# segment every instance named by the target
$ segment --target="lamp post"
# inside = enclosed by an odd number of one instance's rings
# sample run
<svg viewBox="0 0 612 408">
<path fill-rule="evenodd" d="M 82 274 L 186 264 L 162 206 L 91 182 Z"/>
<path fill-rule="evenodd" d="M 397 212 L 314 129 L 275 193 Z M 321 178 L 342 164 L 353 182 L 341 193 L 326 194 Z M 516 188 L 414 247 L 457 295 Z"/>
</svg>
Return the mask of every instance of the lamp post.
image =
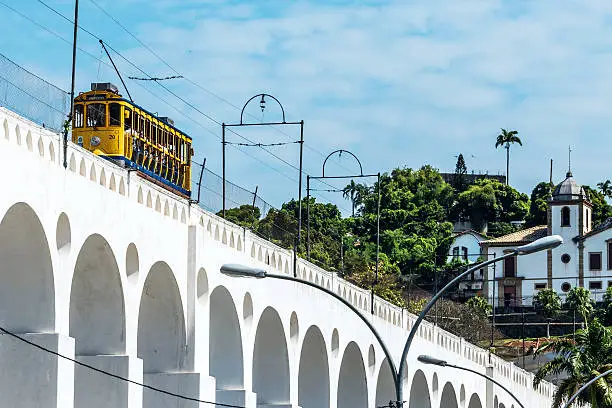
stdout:
<svg viewBox="0 0 612 408">
<path fill-rule="evenodd" d="M 525 255 L 554 248 L 560 245 L 564 240 L 559 236 L 555 235 L 542 238 L 528 244 L 508 250 L 506 254 L 479 264 L 461 273 L 439 291 L 424 308 L 412 327 L 404 347 L 398 370 L 386 345 L 377 331 L 361 312 L 347 301 L 335 293 L 323 287 L 302 279 L 288 275 L 271 274 L 264 270 L 236 264 L 228 264 L 221 266 L 220 272 L 226 275 L 235 277 L 272 278 L 297 282 L 313 287 L 326 293 L 339 300 L 357 314 L 360 319 L 366 324 L 379 343 L 390 365 L 394 380 L 396 395 L 395 408 L 403 408 L 403 381 L 406 374 L 404 363 L 413 340 L 420 324 L 428 312 L 436 302 L 448 289 L 470 273 L 488 265 L 512 256 Z"/>
<path fill-rule="evenodd" d="M 582 386 L 574 395 L 573 394 L 564 407 L 565 408 L 569 408 L 571 405 L 577 398 L 580 394 L 590 386 L 601 378 L 606 376 L 612 374 L 612 369 L 609 370 L 604 372 L 595 377 Z"/>
<path fill-rule="evenodd" d="M 518 398 L 504 386 L 491 377 L 474 370 L 464 367 L 450 364 L 446 361 L 428 356 L 422 355 L 417 358 L 421 363 L 435 365 L 442 367 L 449 367 L 454 368 L 472 373 L 484 378 L 492 382 L 507 392 L 517 403 L 521 408 L 525 408 L 524 406 Z"/>
</svg>

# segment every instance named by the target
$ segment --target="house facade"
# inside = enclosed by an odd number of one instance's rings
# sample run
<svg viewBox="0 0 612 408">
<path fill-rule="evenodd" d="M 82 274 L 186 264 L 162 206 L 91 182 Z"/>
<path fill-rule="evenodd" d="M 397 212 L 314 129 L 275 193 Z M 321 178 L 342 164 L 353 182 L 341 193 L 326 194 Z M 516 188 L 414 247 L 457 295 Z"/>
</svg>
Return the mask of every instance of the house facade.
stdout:
<svg viewBox="0 0 612 408">
<path fill-rule="evenodd" d="M 528 306 L 532 304 L 533 298 L 538 291 L 547 288 L 553 288 L 562 298 L 575 286 L 586 287 L 591 291 L 593 300 L 600 301 L 608 286 L 612 286 L 612 218 L 593 229 L 592 222 L 592 207 L 583 188 L 577 184 L 571 172 L 568 172 L 564 181 L 557 185 L 548 204 L 548 217 L 547 224 L 533 227 L 480 243 L 482 257 L 487 260 L 502 255 L 504 251 L 520 245 L 524 245 L 549 235 L 560 235 L 564 241 L 562 245 L 552 250 L 522 256 L 510 257 L 501 262 L 483 269 L 479 278 L 483 280 L 483 293 L 494 305 L 507 307 Z"/>
</svg>

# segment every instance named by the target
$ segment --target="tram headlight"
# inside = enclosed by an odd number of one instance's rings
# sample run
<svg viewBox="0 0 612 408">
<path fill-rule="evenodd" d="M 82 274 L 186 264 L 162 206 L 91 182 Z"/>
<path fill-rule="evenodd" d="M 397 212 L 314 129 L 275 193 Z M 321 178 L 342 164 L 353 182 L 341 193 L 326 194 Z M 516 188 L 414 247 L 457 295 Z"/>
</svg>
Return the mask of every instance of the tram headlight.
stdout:
<svg viewBox="0 0 612 408">
<path fill-rule="evenodd" d="M 101 141 L 99 137 L 95 136 L 92 136 L 90 140 L 90 145 L 95 147 L 96 146 L 100 145 Z"/>
</svg>

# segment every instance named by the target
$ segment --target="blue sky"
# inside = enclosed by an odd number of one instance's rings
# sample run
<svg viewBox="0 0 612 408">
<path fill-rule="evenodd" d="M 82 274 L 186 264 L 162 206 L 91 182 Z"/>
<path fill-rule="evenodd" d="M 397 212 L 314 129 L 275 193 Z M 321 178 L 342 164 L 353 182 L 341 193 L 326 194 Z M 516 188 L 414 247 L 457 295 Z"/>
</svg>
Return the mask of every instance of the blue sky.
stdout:
<svg viewBox="0 0 612 408">
<path fill-rule="evenodd" d="M 418 167 L 428 163 L 443 171 L 453 171 L 457 153 L 464 153 L 469 170 L 505 173 L 505 151 L 493 147 L 500 127 L 517 129 L 524 143 L 511 149 L 510 182 L 527 194 L 537 182 L 548 179 L 550 159 L 554 159 L 554 180 L 559 183 L 567 170 L 567 149 L 573 147 L 572 168 L 578 182 L 592 185 L 612 176 L 608 130 L 612 109 L 612 2 L 604 0 L 558 1 L 437 0 L 429 1 L 315 1 L 127 0 L 121 1 L 94 0 L 177 70 L 206 89 L 197 88 L 184 80 L 169 81 L 164 84 L 220 122 L 238 122 L 240 108 L 249 97 L 262 92 L 273 94 L 284 104 L 288 120 L 305 120 L 305 170 L 319 176 L 325 154 L 343 147 L 359 156 L 366 172 L 386 171 L 398 166 Z M 66 90 L 69 86 L 71 46 L 0 5 L 0 52 Z M 198 160 L 205 156 L 210 168 L 220 173 L 221 163 L 220 126 L 196 112 L 154 84 L 127 83 L 136 102 L 173 119 L 194 138 Z M 258 184 L 260 193 L 274 205 L 296 195 L 297 172 L 256 148 L 247 148 L 251 157 L 234 149 L 228 149 L 228 179 L 250 188 Z M 164 76 L 175 74 L 108 18 L 89 0 L 81 0 L 80 23 L 151 75 Z M 35 0 L 1 0 L 70 41 L 72 26 Z M 91 81 L 110 81 L 120 84 L 112 69 L 79 51 L 77 66 L 77 90 L 87 90 Z M 300 135 L 297 128 L 271 129 L 238 129 L 241 135 L 265 143 L 296 140 Z M 78 44 L 96 57 L 102 57 L 98 41 L 80 31 Z M 287 161 L 298 164 L 297 145 L 269 148 Z M 338 174 L 354 168 L 348 156 L 332 162 L 327 172 Z M 44 0 L 69 17 L 73 12 L 72 0 Z M 334 201 L 347 211 L 351 206 L 336 193 L 318 193 L 320 199 Z M 119 57 L 114 58 L 125 76 L 143 75 Z M 262 120 L 257 102 L 250 108 L 251 120 Z M 279 118 L 270 102 L 263 119 Z"/>
</svg>

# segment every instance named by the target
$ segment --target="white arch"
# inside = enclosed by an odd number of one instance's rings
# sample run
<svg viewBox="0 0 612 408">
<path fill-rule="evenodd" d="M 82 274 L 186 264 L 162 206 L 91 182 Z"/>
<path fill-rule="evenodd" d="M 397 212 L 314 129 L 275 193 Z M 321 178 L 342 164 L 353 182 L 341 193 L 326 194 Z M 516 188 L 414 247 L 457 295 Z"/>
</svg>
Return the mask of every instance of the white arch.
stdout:
<svg viewBox="0 0 612 408">
<path fill-rule="evenodd" d="M 471 397 L 469 401 L 468 408 L 482 408 L 482 404 L 479 396 L 477 395 L 479 394 L 474 393 Z"/>
<path fill-rule="evenodd" d="M 415 406 L 416 407 L 431 408 L 431 402 L 429 389 L 428 385 L 427 380 L 424 374 L 421 370 L 417 370 L 415 373 L 411 384 L 409 400 L 409 407 Z"/>
<path fill-rule="evenodd" d="M 386 405 L 391 401 L 394 401 L 396 396 L 395 383 L 393 377 L 392 370 L 386 357 L 380 367 L 377 381 L 376 396 L 376 407 Z"/>
<path fill-rule="evenodd" d="M 257 403 L 261 405 L 270 404 L 288 404 L 290 396 L 290 377 L 287 344 L 281 319 L 275 309 L 267 307 L 260 317 L 256 332 L 253 356 L 253 391 L 257 393 Z"/>
<path fill-rule="evenodd" d="M 241 330 L 234 300 L 228 290 L 222 286 L 217 286 L 210 295 L 210 311 L 209 348 L 210 374 L 216 378 L 216 389 L 221 390 L 242 389 L 244 385 L 244 368 Z"/>
<path fill-rule="evenodd" d="M 368 394 L 365 368 L 361 352 L 358 346 L 355 342 L 350 342 L 344 352 L 339 372 L 337 402 L 337 408 L 368 408 Z"/>
<path fill-rule="evenodd" d="M 138 357 L 143 359 L 143 370 L 145 374 L 152 373 L 175 372 L 181 369 L 185 351 L 185 322 L 180 292 L 172 271 L 165 262 L 157 262 L 151 267 L 144 284 L 140 302 L 138 322 Z"/>
<path fill-rule="evenodd" d="M 79 168 L 79 172 L 80 176 L 86 177 L 86 166 L 85 161 L 82 157 L 80 163 Z"/>
<path fill-rule="evenodd" d="M 7 210 L 0 224 L 0 279 L 0 321 L 4 327 L 18 333 L 43 332 L 53 332 L 55 328 L 54 274 L 49 244 L 43 227 L 37 215 L 29 205 L 22 202 L 15 204 Z"/>
<path fill-rule="evenodd" d="M 457 398 L 455 390 L 453 386 L 450 382 L 447 382 L 444 387 L 440 399 L 440 408 L 458 408 Z"/>
<path fill-rule="evenodd" d="M 95 234 L 87 238 L 80 249 L 75 265 L 70 296 L 70 336 L 75 338 L 75 354 L 80 355 L 108 355 L 125 353 L 125 311 L 123 291 L 120 274 L 115 255 L 107 241 L 101 235 Z"/>
<path fill-rule="evenodd" d="M 330 404 L 330 389 L 328 355 L 324 339 L 320 329 L 316 326 L 311 326 L 307 331 L 303 341 L 300 355 L 298 377 L 298 405 L 304 408 L 328 408 Z"/>
</svg>

